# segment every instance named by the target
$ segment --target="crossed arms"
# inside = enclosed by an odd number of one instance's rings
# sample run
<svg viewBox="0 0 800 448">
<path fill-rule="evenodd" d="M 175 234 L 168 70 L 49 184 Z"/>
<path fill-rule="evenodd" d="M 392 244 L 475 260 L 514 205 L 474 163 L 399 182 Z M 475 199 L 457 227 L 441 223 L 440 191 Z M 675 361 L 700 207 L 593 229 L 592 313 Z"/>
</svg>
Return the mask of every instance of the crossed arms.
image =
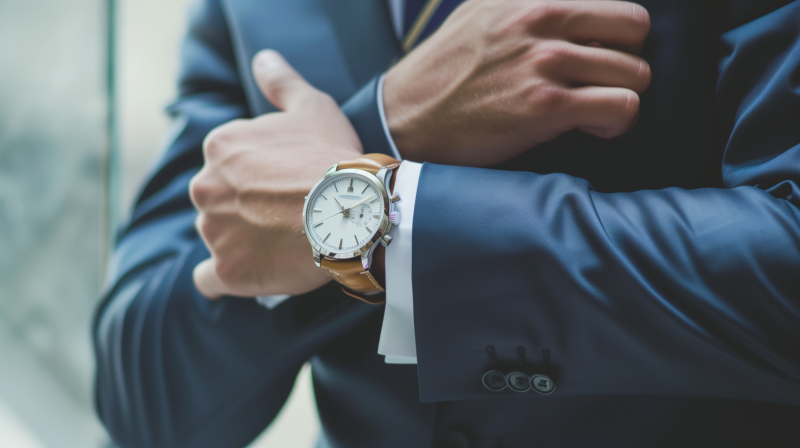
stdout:
<svg viewBox="0 0 800 448">
<path fill-rule="evenodd" d="M 800 281 L 800 218 L 798 196 L 800 137 L 797 124 L 785 118 L 800 115 L 800 100 L 792 86 L 798 43 L 792 20 L 798 12 L 796 3 L 791 11 L 766 16 L 763 23 L 738 29 L 723 37 L 732 50 L 721 66 L 718 96 L 732 130 L 722 167 L 727 189 L 642 191 L 634 193 L 598 194 L 583 180 L 564 175 L 543 175 L 426 164 L 419 179 L 414 239 L 416 247 L 448 247 L 446 251 L 414 252 L 415 307 L 421 395 L 427 401 L 484 396 L 475 383 L 475 372 L 485 367 L 483 349 L 488 342 L 518 345 L 520 334 L 557 354 L 570 394 L 672 394 L 712 396 L 800 404 Z M 224 65 L 197 78 L 184 78 L 181 100 L 171 109 L 181 125 L 176 138 L 147 187 L 116 253 L 115 282 L 99 312 L 95 332 L 98 357 L 98 407 L 114 438 L 132 446 L 201 446 L 226 427 L 225 436 L 250 440 L 280 408 L 300 365 L 324 343 L 375 311 L 366 305 L 355 306 L 312 328 L 280 329 L 280 313 L 300 305 L 290 302 L 271 313 L 246 300 L 209 301 L 194 288 L 191 271 L 210 254 L 193 230 L 195 215 L 187 194 L 189 180 L 204 162 L 198 148 L 206 134 L 221 124 L 248 115 L 231 54 L 224 54 Z M 217 12 L 209 9 L 189 34 L 200 54 L 216 61 L 229 38 Z M 351 143 L 341 153 L 371 147 L 366 139 L 358 139 L 328 106 L 321 122 L 336 122 L 324 139 Z M 513 195 L 491 197 L 491 207 L 481 208 L 449 193 L 456 188 L 480 199 L 490 191 L 514 191 Z M 449 231 L 446 219 L 467 208 L 459 232 Z M 759 52 L 780 70 L 748 63 Z M 327 284 L 305 298 L 324 297 L 336 289 Z M 201 406 L 179 398 L 210 394 Z M 270 412 L 250 413 L 256 402 Z M 297 285 L 324 281 L 311 276 Z M 474 336 L 491 332 L 492 342 Z M 484 231 L 486 222 L 493 222 L 491 235 Z M 307 250 L 297 259 L 311 261 Z M 303 293 L 299 290 L 253 291 Z M 513 217 L 498 222 L 497 214 Z"/>
</svg>

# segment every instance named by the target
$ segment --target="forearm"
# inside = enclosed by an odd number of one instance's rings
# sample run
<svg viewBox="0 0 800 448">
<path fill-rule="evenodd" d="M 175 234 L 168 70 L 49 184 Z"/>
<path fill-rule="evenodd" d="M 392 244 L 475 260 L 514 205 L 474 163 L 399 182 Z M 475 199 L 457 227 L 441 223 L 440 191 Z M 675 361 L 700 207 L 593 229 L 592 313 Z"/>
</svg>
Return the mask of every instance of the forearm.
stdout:
<svg viewBox="0 0 800 448">
<path fill-rule="evenodd" d="M 215 1 L 206 1 L 200 9 L 185 44 L 180 99 L 169 109 L 176 121 L 172 141 L 144 187 L 126 229 L 120 235 L 110 273 L 110 288 L 98 310 L 93 334 L 97 361 L 96 393 L 100 417 L 120 446 L 215 446 L 232 444 L 242 446 L 269 423 L 289 392 L 298 368 L 322 345 L 378 310 L 346 297 L 336 285 L 330 284 L 269 311 L 260 307 L 252 300 L 227 298 L 212 302 L 201 296 L 193 284 L 192 269 L 209 254 L 195 229 L 196 214 L 189 197 L 189 181 L 205 163 L 201 144 L 210 131 L 229 121 L 248 117 L 249 111 L 222 16 Z M 371 111 L 367 100 L 354 110 Z"/>
<path fill-rule="evenodd" d="M 192 281 L 192 268 L 209 254 L 198 239 L 184 241 L 177 250 L 139 267 L 120 280 L 110 292 L 98 314 L 93 333 L 97 358 L 97 403 L 99 415 L 117 444 L 124 447 L 210 447 L 222 444 L 244 446 L 265 428 L 283 405 L 301 365 L 324 343 L 349 329 L 376 309 L 352 301 L 331 285 L 270 311 L 259 306 L 252 300 L 231 298 L 209 301 L 196 290 Z M 336 310 L 336 317 L 331 319 L 330 310 Z M 143 244 L 141 240 L 129 243 Z"/>
</svg>

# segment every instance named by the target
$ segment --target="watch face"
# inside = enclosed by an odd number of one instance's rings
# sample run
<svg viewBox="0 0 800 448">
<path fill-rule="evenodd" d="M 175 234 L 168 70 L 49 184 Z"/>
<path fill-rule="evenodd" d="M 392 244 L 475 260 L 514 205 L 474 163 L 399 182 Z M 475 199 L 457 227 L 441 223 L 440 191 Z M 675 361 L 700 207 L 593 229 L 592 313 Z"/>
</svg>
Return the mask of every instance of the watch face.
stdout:
<svg viewBox="0 0 800 448">
<path fill-rule="evenodd" d="M 309 199 L 306 211 L 306 226 L 309 236 L 323 251 L 338 254 L 355 252 L 367 244 L 379 230 L 384 213 L 384 202 L 382 193 L 375 184 L 364 176 L 356 174 L 334 175 L 320 184 L 313 192 Z"/>
</svg>

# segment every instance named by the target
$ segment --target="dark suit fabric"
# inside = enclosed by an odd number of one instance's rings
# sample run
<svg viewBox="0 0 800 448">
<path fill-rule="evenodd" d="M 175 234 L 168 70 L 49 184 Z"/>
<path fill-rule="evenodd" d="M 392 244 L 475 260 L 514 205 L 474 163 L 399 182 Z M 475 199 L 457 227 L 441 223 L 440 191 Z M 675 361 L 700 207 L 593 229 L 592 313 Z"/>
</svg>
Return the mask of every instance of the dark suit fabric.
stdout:
<svg viewBox="0 0 800 448">
<path fill-rule="evenodd" d="M 401 56 L 383 0 L 203 0 L 194 5 L 183 49 L 179 99 L 168 109 L 175 120 L 170 142 L 141 192 L 127 226 L 119 234 L 107 289 L 92 328 L 97 360 L 96 398 L 98 414 L 120 447 L 245 447 L 279 412 L 304 361 L 311 361 L 322 428 L 319 447 L 790 447 L 800 446 L 800 109 L 800 2 L 752 2 L 645 1 L 653 26 L 642 54 L 652 65 L 653 84 L 643 96 L 640 121 L 632 132 L 610 141 L 572 132 L 491 170 L 424 164 L 419 186 L 414 225 L 413 279 L 418 366 L 386 365 L 376 352 L 383 310 L 348 298 L 334 285 L 291 299 L 270 311 L 246 299 L 205 300 L 192 285 L 192 268 L 209 254 L 192 226 L 195 214 L 188 197 L 188 181 L 202 164 L 201 141 L 211 129 L 230 120 L 274 111 L 261 96 L 248 69 L 253 55 L 262 48 L 276 48 L 313 84 L 340 102 L 369 152 L 389 152 L 375 103 L 376 77 Z M 522 345 L 533 367 L 548 349 L 557 390 L 550 396 L 484 390 L 479 378 L 490 365 L 485 346 L 494 345 L 501 366 L 512 365 Z"/>
</svg>

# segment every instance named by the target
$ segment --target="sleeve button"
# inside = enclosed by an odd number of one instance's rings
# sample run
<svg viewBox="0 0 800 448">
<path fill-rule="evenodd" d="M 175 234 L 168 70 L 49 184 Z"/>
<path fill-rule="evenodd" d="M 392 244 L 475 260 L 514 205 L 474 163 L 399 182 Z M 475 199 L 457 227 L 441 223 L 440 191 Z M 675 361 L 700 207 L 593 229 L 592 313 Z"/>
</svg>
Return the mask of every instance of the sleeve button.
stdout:
<svg viewBox="0 0 800 448">
<path fill-rule="evenodd" d="M 510 389 L 516 392 L 524 392 L 528 391 L 531 387 L 530 381 L 528 377 L 525 373 L 519 372 L 511 372 L 506 376 L 507 384 Z"/>
<path fill-rule="evenodd" d="M 530 377 L 530 386 L 537 392 L 544 395 L 549 395 L 555 390 L 556 386 L 552 379 L 546 375 L 540 374 L 535 374 Z"/>
<path fill-rule="evenodd" d="M 484 374 L 482 378 L 482 382 L 485 388 L 491 391 L 496 392 L 501 391 L 507 387 L 507 384 L 505 376 L 502 372 L 495 370 L 489 370 Z"/>
</svg>

